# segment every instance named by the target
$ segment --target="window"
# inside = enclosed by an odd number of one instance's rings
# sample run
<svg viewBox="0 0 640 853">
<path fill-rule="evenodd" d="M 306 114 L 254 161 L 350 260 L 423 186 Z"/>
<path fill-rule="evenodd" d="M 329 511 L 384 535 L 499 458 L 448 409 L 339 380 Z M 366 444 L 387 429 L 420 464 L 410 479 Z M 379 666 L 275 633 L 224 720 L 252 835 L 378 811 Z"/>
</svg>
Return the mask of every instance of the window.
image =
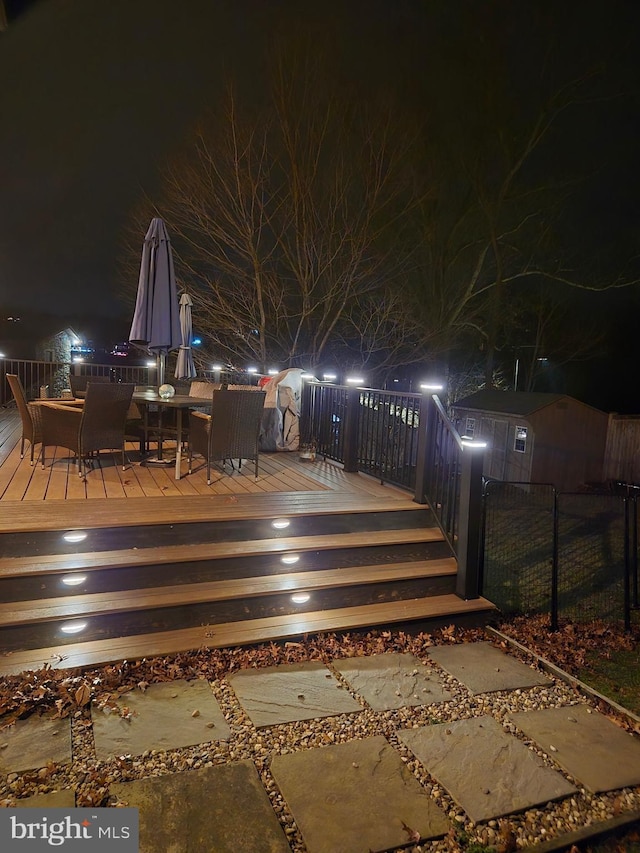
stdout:
<svg viewBox="0 0 640 853">
<path fill-rule="evenodd" d="M 515 430 L 514 449 L 515 451 L 524 453 L 526 450 L 527 434 L 528 430 L 527 427 L 520 426 L 516 426 Z"/>
<path fill-rule="evenodd" d="M 476 419 L 468 417 L 466 419 L 465 430 L 464 435 L 469 438 L 473 438 L 474 436 L 476 425 Z"/>
</svg>

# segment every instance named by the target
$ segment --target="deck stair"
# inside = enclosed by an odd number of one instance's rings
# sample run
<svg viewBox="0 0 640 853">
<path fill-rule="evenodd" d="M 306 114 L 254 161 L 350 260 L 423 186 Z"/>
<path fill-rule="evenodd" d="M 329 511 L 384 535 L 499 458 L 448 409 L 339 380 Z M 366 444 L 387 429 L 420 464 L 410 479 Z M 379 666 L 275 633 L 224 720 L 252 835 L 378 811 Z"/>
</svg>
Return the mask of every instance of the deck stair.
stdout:
<svg viewBox="0 0 640 853">
<path fill-rule="evenodd" d="M 132 517 L 131 508 L 97 504 L 80 527 L 74 502 L 65 501 L 56 513 L 36 505 L 28 517 L 6 504 L 0 529 L 0 674 L 10 674 L 47 665 L 55 667 L 86 667 L 117 660 L 168 654 L 191 649 L 256 643 L 316 633 L 388 625 L 420 625 L 427 630 L 438 625 L 483 620 L 493 609 L 484 598 L 466 602 L 455 595 L 456 562 L 429 509 L 404 500 L 383 500 L 300 493 L 292 495 L 246 496 L 237 501 L 181 500 L 177 514 L 168 499 L 151 500 Z M 64 633 L 63 627 L 85 624 L 80 633 Z M 275 521 L 288 522 L 288 527 L 273 527 Z"/>
</svg>

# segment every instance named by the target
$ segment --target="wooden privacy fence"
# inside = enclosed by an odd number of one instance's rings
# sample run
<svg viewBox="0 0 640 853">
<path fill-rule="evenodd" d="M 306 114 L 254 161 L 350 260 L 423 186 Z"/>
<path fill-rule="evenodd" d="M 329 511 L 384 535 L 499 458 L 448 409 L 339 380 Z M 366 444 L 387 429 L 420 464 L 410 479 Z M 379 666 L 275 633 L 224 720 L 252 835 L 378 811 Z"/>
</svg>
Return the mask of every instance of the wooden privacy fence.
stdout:
<svg viewBox="0 0 640 853">
<path fill-rule="evenodd" d="M 640 484 L 640 415 L 622 415 L 611 412 L 609 419 L 603 469 L 603 480 L 607 482 L 618 481 L 634 484 Z"/>
</svg>

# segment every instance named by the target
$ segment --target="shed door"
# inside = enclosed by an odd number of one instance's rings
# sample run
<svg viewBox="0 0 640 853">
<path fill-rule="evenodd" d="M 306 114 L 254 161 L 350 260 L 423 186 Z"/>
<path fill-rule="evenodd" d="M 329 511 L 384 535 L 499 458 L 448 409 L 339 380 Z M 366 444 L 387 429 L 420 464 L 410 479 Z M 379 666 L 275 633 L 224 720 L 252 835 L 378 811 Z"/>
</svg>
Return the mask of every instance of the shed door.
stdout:
<svg viewBox="0 0 640 853">
<path fill-rule="evenodd" d="M 482 437 L 488 444 L 484 469 L 485 476 L 501 480 L 505 477 L 508 431 L 508 422 L 504 420 L 499 420 L 487 418 L 483 418 L 482 427 Z"/>
</svg>

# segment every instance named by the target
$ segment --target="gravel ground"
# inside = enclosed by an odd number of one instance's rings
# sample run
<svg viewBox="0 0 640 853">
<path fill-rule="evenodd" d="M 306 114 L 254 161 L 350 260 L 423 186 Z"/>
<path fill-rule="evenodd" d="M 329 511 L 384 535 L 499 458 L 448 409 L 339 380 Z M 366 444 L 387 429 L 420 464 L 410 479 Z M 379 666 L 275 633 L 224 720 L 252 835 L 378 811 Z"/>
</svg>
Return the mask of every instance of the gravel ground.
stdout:
<svg viewBox="0 0 640 853">
<path fill-rule="evenodd" d="M 573 705 L 586 700 L 564 681 L 553 678 L 553 686 L 472 696 L 457 680 L 443 673 L 444 685 L 454 698 L 446 703 L 382 712 L 365 709 L 362 713 L 291 723 L 256 731 L 224 676 L 240 668 L 306 660 L 321 660 L 328 665 L 333 658 L 390 651 L 411 652 L 426 662 L 430 645 L 487 639 L 484 632 L 447 629 L 432 635 L 395 633 L 380 631 L 342 636 L 326 635 L 297 643 L 271 644 L 250 649 L 200 651 L 151 661 L 131 662 L 80 673 L 46 671 L 26 679 L 9 679 L 0 689 L 1 726 L 32 712 L 70 714 L 72 721 L 73 764 L 47 767 L 34 772 L 12 774 L 0 780 L 0 805 L 12 806 L 18 798 L 65 788 L 75 788 L 77 806 L 117 805 L 108 788 L 113 783 L 216 765 L 248 758 L 254 762 L 294 853 L 303 853 L 307 850 L 269 769 L 272 756 L 382 734 L 396 748 L 412 772 L 450 818 L 452 829 L 443 840 L 402 848 L 411 851 L 461 851 L 486 844 L 501 853 L 523 848 L 640 808 L 640 787 L 596 795 L 590 793 L 568 776 L 579 792 L 555 804 L 475 825 L 396 737 L 401 729 L 489 714 L 520 738 L 507 716 L 512 712 Z M 207 678 L 233 732 L 229 741 L 164 752 L 150 751 L 140 756 L 124 755 L 109 761 L 96 760 L 89 703 L 94 700 L 106 706 L 124 692 L 155 681 L 201 677 Z M 548 757 L 526 738 L 526 744 L 551 766 Z M 612 715 L 618 724 L 631 728 L 620 715 Z M 509 651 L 529 664 L 533 659 Z"/>
</svg>

